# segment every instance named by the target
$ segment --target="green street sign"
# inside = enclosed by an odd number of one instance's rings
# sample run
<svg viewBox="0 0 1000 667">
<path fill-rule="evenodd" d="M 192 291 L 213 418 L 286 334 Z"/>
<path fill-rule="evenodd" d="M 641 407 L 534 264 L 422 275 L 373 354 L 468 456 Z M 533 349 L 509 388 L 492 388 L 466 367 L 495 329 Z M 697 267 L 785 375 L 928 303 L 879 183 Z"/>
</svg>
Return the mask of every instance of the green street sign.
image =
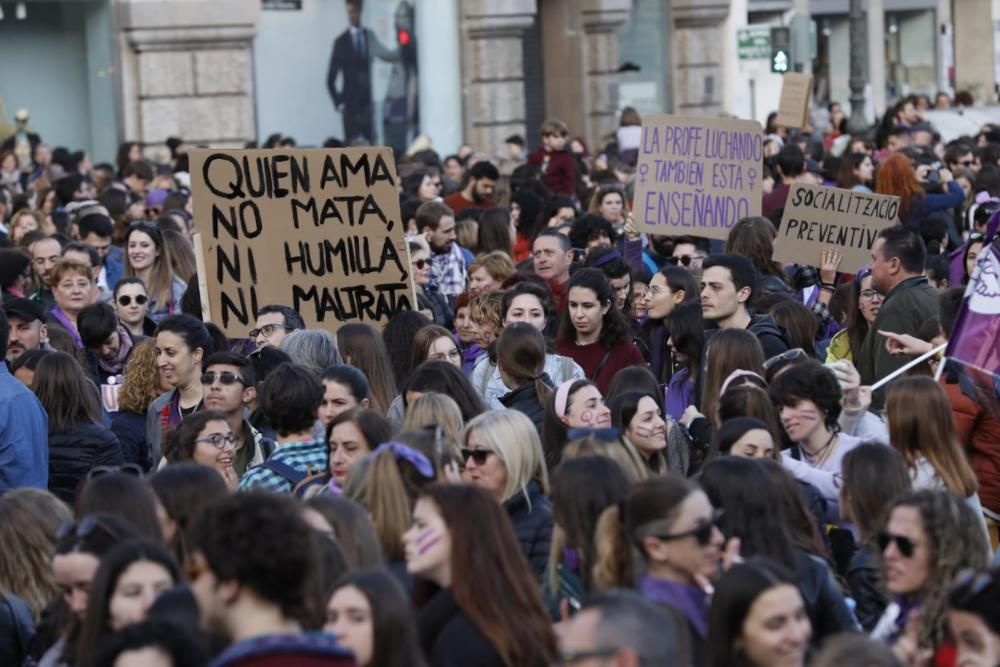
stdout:
<svg viewBox="0 0 1000 667">
<path fill-rule="evenodd" d="M 771 34 L 769 26 L 756 26 L 737 30 L 738 50 L 738 59 L 743 60 L 768 60 L 771 56 Z"/>
</svg>

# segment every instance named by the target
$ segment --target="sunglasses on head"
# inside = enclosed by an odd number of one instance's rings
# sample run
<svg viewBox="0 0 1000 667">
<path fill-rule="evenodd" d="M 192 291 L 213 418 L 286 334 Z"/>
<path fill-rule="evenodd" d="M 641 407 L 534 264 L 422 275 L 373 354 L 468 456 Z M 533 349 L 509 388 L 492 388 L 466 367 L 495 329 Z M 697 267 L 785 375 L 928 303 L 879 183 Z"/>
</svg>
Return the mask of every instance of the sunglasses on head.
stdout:
<svg viewBox="0 0 1000 667">
<path fill-rule="evenodd" d="M 227 386 L 236 383 L 245 384 L 244 380 L 239 375 L 229 371 L 225 371 L 221 372 L 206 372 L 202 374 L 201 381 L 203 385 L 211 385 L 218 379 L 221 384 Z"/>
<path fill-rule="evenodd" d="M 129 230 L 140 229 L 154 230 L 158 230 L 158 225 L 154 222 L 141 220 L 137 220 L 132 222 L 129 226 Z"/>
<path fill-rule="evenodd" d="M 427 259 L 421 259 L 419 260 L 414 260 L 413 263 L 416 268 L 421 269 L 425 268 L 431 261 Z"/>
<path fill-rule="evenodd" d="M 119 539 L 117 533 L 96 516 L 86 516 L 78 522 L 69 521 L 61 524 L 58 528 L 56 534 L 57 541 L 61 541 L 72 535 L 75 535 L 76 540 L 82 540 L 87 538 L 99 528 L 113 538 Z"/>
<path fill-rule="evenodd" d="M 896 548 L 903 557 L 907 558 L 911 558 L 915 552 L 916 545 L 910 538 L 903 536 L 891 534 L 887 532 L 880 532 L 877 537 L 877 542 L 882 553 L 887 549 L 890 543 L 895 544 Z"/>
<path fill-rule="evenodd" d="M 119 296 L 117 300 L 119 304 L 124 307 L 130 306 L 134 298 L 137 305 L 145 305 L 149 298 L 145 295 L 140 294 L 134 297 L 127 295 Z"/>
<path fill-rule="evenodd" d="M 477 466 L 481 466 L 485 464 L 489 456 L 494 453 L 492 450 L 482 449 L 470 449 L 462 448 L 461 453 L 463 461 L 467 461 L 471 458 Z"/>
<path fill-rule="evenodd" d="M 695 538 L 699 546 L 707 546 L 711 541 L 714 529 L 718 524 L 724 511 L 721 510 L 714 510 L 709 520 L 701 523 L 690 530 L 677 533 L 655 534 L 651 534 L 651 536 L 663 541 L 671 541 L 693 537 Z"/>
</svg>

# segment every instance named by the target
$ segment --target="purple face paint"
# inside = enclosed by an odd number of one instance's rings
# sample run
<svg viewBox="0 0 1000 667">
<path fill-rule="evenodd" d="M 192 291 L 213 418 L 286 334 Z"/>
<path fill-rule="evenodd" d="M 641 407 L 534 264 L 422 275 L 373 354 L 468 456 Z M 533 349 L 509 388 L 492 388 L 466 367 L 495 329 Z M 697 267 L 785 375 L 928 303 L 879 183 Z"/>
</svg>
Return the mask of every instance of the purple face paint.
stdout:
<svg viewBox="0 0 1000 667">
<path fill-rule="evenodd" d="M 418 555 L 422 555 L 425 553 L 441 540 L 440 534 L 432 538 L 427 542 L 419 546 Z"/>
<path fill-rule="evenodd" d="M 418 555 L 422 555 L 441 540 L 441 536 L 432 528 L 429 528 L 417 537 L 416 543 L 418 547 Z"/>
</svg>

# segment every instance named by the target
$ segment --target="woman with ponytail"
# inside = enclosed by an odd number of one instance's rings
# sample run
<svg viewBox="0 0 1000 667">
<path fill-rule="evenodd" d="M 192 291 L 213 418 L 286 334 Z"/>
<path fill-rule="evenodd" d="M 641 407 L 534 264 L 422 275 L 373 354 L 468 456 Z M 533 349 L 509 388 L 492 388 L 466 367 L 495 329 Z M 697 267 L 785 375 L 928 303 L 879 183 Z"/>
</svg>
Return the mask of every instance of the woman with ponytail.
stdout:
<svg viewBox="0 0 1000 667">
<path fill-rule="evenodd" d="M 592 570 L 594 586 L 600 588 L 636 586 L 641 594 L 651 601 L 668 606 L 686 618 L 691 641 L 692 665 L 702 665 L 707 635 L 709 601 L 708 580 L 718 576 L 722 562 L 724 536 L 716 526 L 719 517 L 705 493 L 693 483 L 674 474 L 642 481 L 633 486 L 623 502 L 608 507 L 599 517 L 594 537 L 598 552 Z M 636 553 L 642 558 L 642 569 L 633 561 Z M 636 579 L 640 569 L 646 573 Z M 731 547 L 739 550 L 737 542 Z"/>
<path fill-rule="evenodd" d="M 497 358 L 498 368 L 503 382 L 510 392 L 500 397 L 500 402 L 504 407 L 524 413 L 532 422 L 540 436 L 543 427 L 544 405 L 553 393 L 552 381 L 544 369 L 546 356 L 545 340 L 540 331 L 530 324 L 522 322 L 515 322 L 504 328 L 497 342 Z"/>
</svg>

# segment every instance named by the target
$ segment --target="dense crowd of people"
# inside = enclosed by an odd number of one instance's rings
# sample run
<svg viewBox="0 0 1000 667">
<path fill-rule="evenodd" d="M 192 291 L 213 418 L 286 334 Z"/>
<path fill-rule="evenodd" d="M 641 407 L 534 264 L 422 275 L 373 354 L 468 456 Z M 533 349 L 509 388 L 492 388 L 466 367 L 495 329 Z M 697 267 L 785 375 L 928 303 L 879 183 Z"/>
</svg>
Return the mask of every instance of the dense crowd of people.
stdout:
<svg viewBox="0 0 1000 667">
<path fill-rule="evenodd" d="M 243 338 L 230 339 L 201 316 L 186 145 L 171 139 L 168 163 L 147 160 L 159 147 L 122 144 L 114 165 L 34 139 L 29 152 L 0 152 L 0 288 L 0 636 L 0 664 L 75 667 L 282 665 L 410 666 L 691 665 L 696 667 L 1000 665 L 1000 570 L 991 568 L 1000 517 L 1000 421 L 965 392 L 953 365 L 937 355 L 873 391 L 873 384 L 952 337 L 965 287 L 994 239 L 1000 206 L 1000 126 L 943 144 L 914 97 L 896 104 L 872 138 L 849 136 L 834 104 L 831 126 L 795 132 L 767 123 L 763 215 L 738 220 L 726 240 L 640 233 L 630 211 L 641 118 L 626 108 L 619 131 L 594 154 L 557 119 L 544 122 L 536 151 L 512 136 L 501 158 L 465 146 L 444 158 L 428 148 L 397 157 L 416 309 L 395 313 L 381 330 L 361 322 L 344 323 L 334 332 L 308 327 L 291 303 L 263 304 Z M 773 247 L 790 187 L 800 181 L 900 196 L 900 223 L 878 233 L 867 268 L 847 275 L 836 247 L 791 266 L 773 261 Z M 295 141 L 275 134 L 260 148 L 281 150 Z"/>
</svg>

